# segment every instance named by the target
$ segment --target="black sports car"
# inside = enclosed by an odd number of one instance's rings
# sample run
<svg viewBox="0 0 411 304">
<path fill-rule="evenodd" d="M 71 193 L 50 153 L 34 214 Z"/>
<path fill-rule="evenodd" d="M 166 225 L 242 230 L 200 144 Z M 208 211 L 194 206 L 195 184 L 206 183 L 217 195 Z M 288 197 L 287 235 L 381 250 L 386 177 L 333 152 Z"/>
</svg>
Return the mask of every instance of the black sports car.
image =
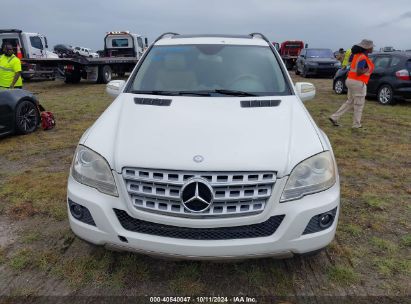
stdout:
<svg viewBox="0 0 411 304">
<path fill-rule="evenodd" d="M 20 89 L 15 89 L 13 90 L 0 90 L 0 136 L 2 136 L 13 133 L 26 134 L 30 133 L 36 130 L 40 122 L 40 115 L 38 107 L 39 102 L 35 96 L 31 92 Z"/>
</svg>

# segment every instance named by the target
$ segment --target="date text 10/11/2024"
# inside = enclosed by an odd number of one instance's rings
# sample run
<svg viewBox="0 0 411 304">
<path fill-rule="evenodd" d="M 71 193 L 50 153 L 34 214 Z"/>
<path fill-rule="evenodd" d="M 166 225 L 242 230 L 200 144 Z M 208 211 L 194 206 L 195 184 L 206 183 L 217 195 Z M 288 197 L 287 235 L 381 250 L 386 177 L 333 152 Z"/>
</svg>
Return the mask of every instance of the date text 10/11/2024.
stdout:
<svg viewBox="0 0 411 304">
<path fill-rule="evenodd" d="M 153 303 L 257 303 L 257 299 L 253 297 L 243 296 L 226 297 L 222 296 L 198 296 L 194 297 L 150 297 L 150 302 Z"/>
</svg>

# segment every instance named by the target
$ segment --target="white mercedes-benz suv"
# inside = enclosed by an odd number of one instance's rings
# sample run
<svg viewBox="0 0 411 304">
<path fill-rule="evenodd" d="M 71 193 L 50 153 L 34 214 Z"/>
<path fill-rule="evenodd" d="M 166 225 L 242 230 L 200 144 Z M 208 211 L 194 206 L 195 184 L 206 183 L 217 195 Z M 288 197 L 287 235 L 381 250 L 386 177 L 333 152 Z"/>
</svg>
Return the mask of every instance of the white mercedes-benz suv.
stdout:
<svg viewBox="0 0 411 304">
<path fill-rule="evenodd" d="M 329 244 L 334 236 L 338 220 L 340 201 L 340 189 L 337 168 L 330 143 L 326 136 L 316 125 L 301 101 L 314 98 L 316 88 L 310 83 L 293 83 L 277 52 L 262 34 L 238 35 L 182 35 L 167 33 L 159 37 L 144 54 L 127 81 L 112 81 L 107 86 L 107 92 L 118 97 L 82 136 L 75 153 L 68 182 L 68 213 L 72 231 L 83 240 L 110 248 L 178 258 L 195 259 L 233 259 L 270 256 L 283 257 L 316 252 Z"/>
</svg>

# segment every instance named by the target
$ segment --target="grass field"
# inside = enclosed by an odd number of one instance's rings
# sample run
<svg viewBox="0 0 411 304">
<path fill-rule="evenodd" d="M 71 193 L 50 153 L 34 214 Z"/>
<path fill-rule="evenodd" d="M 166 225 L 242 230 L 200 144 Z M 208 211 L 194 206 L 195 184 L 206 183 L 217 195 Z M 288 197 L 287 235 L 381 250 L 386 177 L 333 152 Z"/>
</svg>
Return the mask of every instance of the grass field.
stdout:
<svg viewBox="0 0 411 304">
<path fill-rule="evenodd" d="M 136 254 L 111 252 L 88 244 L 75 237 L 69 228 L 66 212 L 66 183 L 73 152 L 81 135 L 113 100 L 105 94 L 105 86 L 92 84 L 67 85 L 60 81 L 29 83 L 26 88 L 36 93 L 44 106 L 56 115 L 57 127 L 49 131 L 39 130 L 32 135 L 0 138 L 0 296 L 64 295 L 208 295 L 295 296 L 302 299 L 306 296 L 367 296 L 372 295 L 407 296 L 411 295 L 411 235 L 410 231 L 411 205 L 411 103 L 401 103 L 394 106 L 381 106 L 374 100 L 368 100 L 365 107 L 362 130 L 351 130 L 351 113 L 342 118 L 342 127 L 332 127 L 326 118 L 346 99 L 331 92 L 331 79 L 311 79 L 317 89 L 317 98 L 305 104 L 318 125 L 327 133 L 333 146 L 339 168 L 342 191 L 341 216 L 335 239 L 326 251 L 315 257 L 283 260 L 263 259 L 233 263 L 181 262 L 159 260 Z"/>
</svg>

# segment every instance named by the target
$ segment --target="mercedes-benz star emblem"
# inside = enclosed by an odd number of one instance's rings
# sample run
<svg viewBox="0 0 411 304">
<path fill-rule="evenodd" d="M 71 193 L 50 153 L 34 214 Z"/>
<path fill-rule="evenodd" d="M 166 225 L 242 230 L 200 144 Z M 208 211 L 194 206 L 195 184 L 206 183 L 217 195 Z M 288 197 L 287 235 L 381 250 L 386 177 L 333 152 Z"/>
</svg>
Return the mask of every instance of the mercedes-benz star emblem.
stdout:
<svg viewBox="0 0 411 304">
<path fill-rule="evenodd" d="M 195 155 L 193 158 L 194 161 L 198 163 L 202 162 L 204 159 L 204 157 L 200 155 Z"/>
<path fill-rule="evenodd" d="M 188 181 L 183 187 L 181 191 L 181 198 L 183 206 L 189 211 L 197 213 L 203 212 L 207 210 L 211 205 L 213 201 L 213 190 L 206 181 L 200 178 L 195 178 Z"/>
</svg>

